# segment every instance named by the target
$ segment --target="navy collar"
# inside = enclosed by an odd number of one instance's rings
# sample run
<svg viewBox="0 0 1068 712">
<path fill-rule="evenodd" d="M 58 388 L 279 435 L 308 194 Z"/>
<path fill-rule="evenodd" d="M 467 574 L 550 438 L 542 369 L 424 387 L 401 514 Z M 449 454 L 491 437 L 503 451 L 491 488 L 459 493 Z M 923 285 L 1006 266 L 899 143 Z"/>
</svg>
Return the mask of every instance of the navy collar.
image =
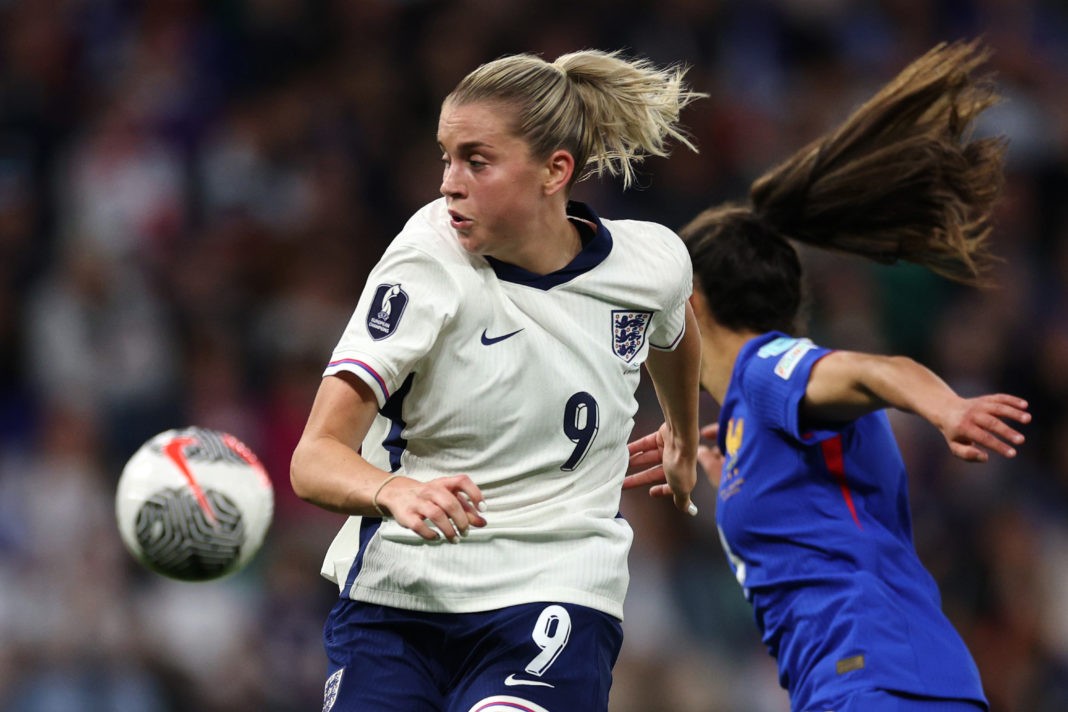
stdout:
<svg viewBox="0 0 1068 712">
<path fill-rule="evenodd" d="M 606 259 L 612 250 L 612 238 L 610 233 L 593 210 L 585 204 L 577 201 L 569 201 L 567 208 L 567 216 L 577 225 L 583 244 L 582 249 L 571 262 L 562 268 L 546 275 L 540 275 L 511 264 L 487 256 L 486 259 L 499 279 L 543 290 L 547 290 L 564 283 L 593 269 Z"/>
</svg>

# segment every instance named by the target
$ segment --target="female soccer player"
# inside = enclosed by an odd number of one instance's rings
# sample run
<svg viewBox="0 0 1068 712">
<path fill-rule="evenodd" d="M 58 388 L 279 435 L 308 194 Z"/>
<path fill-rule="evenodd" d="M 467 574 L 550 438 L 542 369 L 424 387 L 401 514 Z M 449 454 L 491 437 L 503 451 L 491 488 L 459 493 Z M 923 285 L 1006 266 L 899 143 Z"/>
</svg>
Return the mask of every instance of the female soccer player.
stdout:
<svg viewBox="0 0 1068 712">
<path fill-rule="evenodd" d="M 1005 421 L 1028 423 L 1027 402 L 1004 393 L 964 399 L 928 369 L 907 358 L 830 350 L 795 336 L 801 296 L 801 265 L 790 239 L 883 261 L 908 260 L 965 283 L 983 282 L 990 209 L 1000 183 L 1003 146 L 998 139 L 969 140 L 963 132 L 996 97 L 989 84 L 972 76 L 987 54 L 976 44 L 940 45 L 913 63 L 835 131 L 802 150 L 752 184 L 749 205 L 729 205 L 705 211 L 681 230 L 695 267 L 694 309 L 702 332 L 701 384 L 721 406 L 716 449 L 702 454 L 701 462 L 718 488 L 716 520 L 727 557 L 754 610 L 757 623 L 796 712 L 973 712 L 988 709 L 977 669 L 962 640 L 941 610 L 939 592 L 912 544 L 905 466 L 883 408 L 892 407 L 920 415 L 940 430 L 954 456 L 982 463 L 992 452 L 1011 458 L 1025 438 Z M 658 440 L 655 433 L 633 443 L 629 487 L 657 482 Z M 667 486 L 655 484 L 650 491 L 662 495 Z"/>
<path fill-rule="evenodd" d="M 351 712 L 458 712 L 606 710 L 613 665 L 621 645 L 620 626 L 632 532 L 618 511 L 641 363 L 650 370 L 665 417 L 665 464 L 678 508 L 695 512 L 689 494 L 696 482 L 699 338 L 690 307 L 692 265 L 678 235 L 655 223 L 601 219 L 590 207 L 567 199 L 575 181 L 590 173 L 621 175 L 628 186 L 643 155 L 666 155 L 671 139 L 693 149 L 678 125 L 680 110 L 698 96 L 684 85 L 682 70 L 585 50 L 549 62 L 529 55 L 508 56 L 475 69 L 442 103 L 437 136 L 444 164 L 441 197 L 415 213 L 375 267 L 328 366 L 292 461 L 291 479 L 297 495 L 326 509 L 351 514 L 327 553 L 322 573 L 341 588 L 324 633 L 330 666 L 324 709 Z"/>
</svg>

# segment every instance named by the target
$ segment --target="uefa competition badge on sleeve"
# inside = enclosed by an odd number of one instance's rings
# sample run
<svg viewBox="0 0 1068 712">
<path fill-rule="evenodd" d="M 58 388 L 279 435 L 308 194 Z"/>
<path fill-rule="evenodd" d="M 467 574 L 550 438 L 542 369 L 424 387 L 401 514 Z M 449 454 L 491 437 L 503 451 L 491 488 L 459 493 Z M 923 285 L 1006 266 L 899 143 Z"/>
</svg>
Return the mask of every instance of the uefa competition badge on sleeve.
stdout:
<svg viewBox="0 0 1068 712">
<path fill-rule="evenodd" d="M 409 299 L 407 293 L 402 289 L 400 284 L 384 284 L 378 286 L 367 315 L 367 329 L 370 336 L 376 341 L 386 338 L 394 333 L 406 308 Z"/>
</svg>

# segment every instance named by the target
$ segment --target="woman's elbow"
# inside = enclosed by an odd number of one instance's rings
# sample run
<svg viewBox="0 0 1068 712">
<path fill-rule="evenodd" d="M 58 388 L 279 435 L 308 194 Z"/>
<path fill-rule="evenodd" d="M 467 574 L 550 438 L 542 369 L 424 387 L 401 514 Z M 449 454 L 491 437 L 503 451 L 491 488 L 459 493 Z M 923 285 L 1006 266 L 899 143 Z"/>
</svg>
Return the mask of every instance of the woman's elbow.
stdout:
<svg viewBox="0 0 1068 712">
<path fill-rule="evenodd" d="M 293 492 L 301 499 L 305 501 L 311 501 L 311 492 L 308 471 L 306 447 L 302 447 L 302 443 L 298 443 L 291 458 L 290 467 L 290 482 Z"/>
</svg>

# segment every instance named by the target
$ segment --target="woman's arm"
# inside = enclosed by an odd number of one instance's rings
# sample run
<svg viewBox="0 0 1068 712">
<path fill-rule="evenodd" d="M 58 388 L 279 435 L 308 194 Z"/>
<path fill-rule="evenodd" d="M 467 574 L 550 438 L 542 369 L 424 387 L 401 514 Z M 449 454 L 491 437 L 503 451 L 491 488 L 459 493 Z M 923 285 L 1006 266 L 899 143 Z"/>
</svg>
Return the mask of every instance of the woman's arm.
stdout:
<svg viewBox="0 0 1068 712">
<path fill-rule="evenodd" d="M 328 510 L 345 514 L 378 516 L 372 504 L 372 496 L 378 485 L 388 474 L 364 460 L 358 453 L 363 440 L 370 428 L 378 409 L 376 400 L 369 386 L 351 374 L 343 373 L 322 379 L 303 433 L 291 460 L 291 482 L 295 493 L 304 500 Z"/>
<path fill-rule="evenodd" d="M 689 497 L 696 483 L 696 470 L 698 443 L 698 408 L 701 349 L 699 328 L 691 307 L 687 301 L 684 337 L 673 352 L 651 350 L 646 362 L 646 367 L 652 379 L 665 420 L 657 434 L 657 445 L 662 454 L 662 461 L 668 484 L 674 496 L 676 508 L 696 515 L 696 508 Z"/>
<path fill-rule="evenodd" d="M 390 478 L 390 474 L 372 465 L 359 454 L 359 449 L 378 411 L 377 401 L 370 387 L 353 374 L 343 373 L 322 380 L 301 438 L 293 454 L 291 465 L 291 482 L 295 493 L 303 499 L 331 511 L 353 515 L 378 516 L 388 512 L 399 523 L 429 540 L 438 539 L 438 534 L 427 523 L 427 519 L 450 540 L 457 541 L 457 535 L 465 535 L 469 526 L 484 526 L 486 522 L 477 509 L 484 503 L 480 490 L 466 475 L 437 478 L 426 483 L 403 477 Z"/>
<path fill-rule="evenodd" d="M 964 460 L 982 462 L 988 460 L 988 449 L 1006 457 L 1015 457 L 1016 447 L 1024 442 L 1024 436 L 1004 421 L 1012 420 L 1026 425 L 1031 419 L 1026 400 L 1005 394 L 993 394 L 970 398 L 962 398 L 934 372 L 913 360 L 902 356 L 885 356 L 845 351 L 835 351 L 823 357 L 813 366 L 801 408 L 802 419 L 818 422 L 839 422 L 852 420 L 875 410 L 891 407 L 921 416 L 941 431 L 954 455 Z"/>
</svg>

